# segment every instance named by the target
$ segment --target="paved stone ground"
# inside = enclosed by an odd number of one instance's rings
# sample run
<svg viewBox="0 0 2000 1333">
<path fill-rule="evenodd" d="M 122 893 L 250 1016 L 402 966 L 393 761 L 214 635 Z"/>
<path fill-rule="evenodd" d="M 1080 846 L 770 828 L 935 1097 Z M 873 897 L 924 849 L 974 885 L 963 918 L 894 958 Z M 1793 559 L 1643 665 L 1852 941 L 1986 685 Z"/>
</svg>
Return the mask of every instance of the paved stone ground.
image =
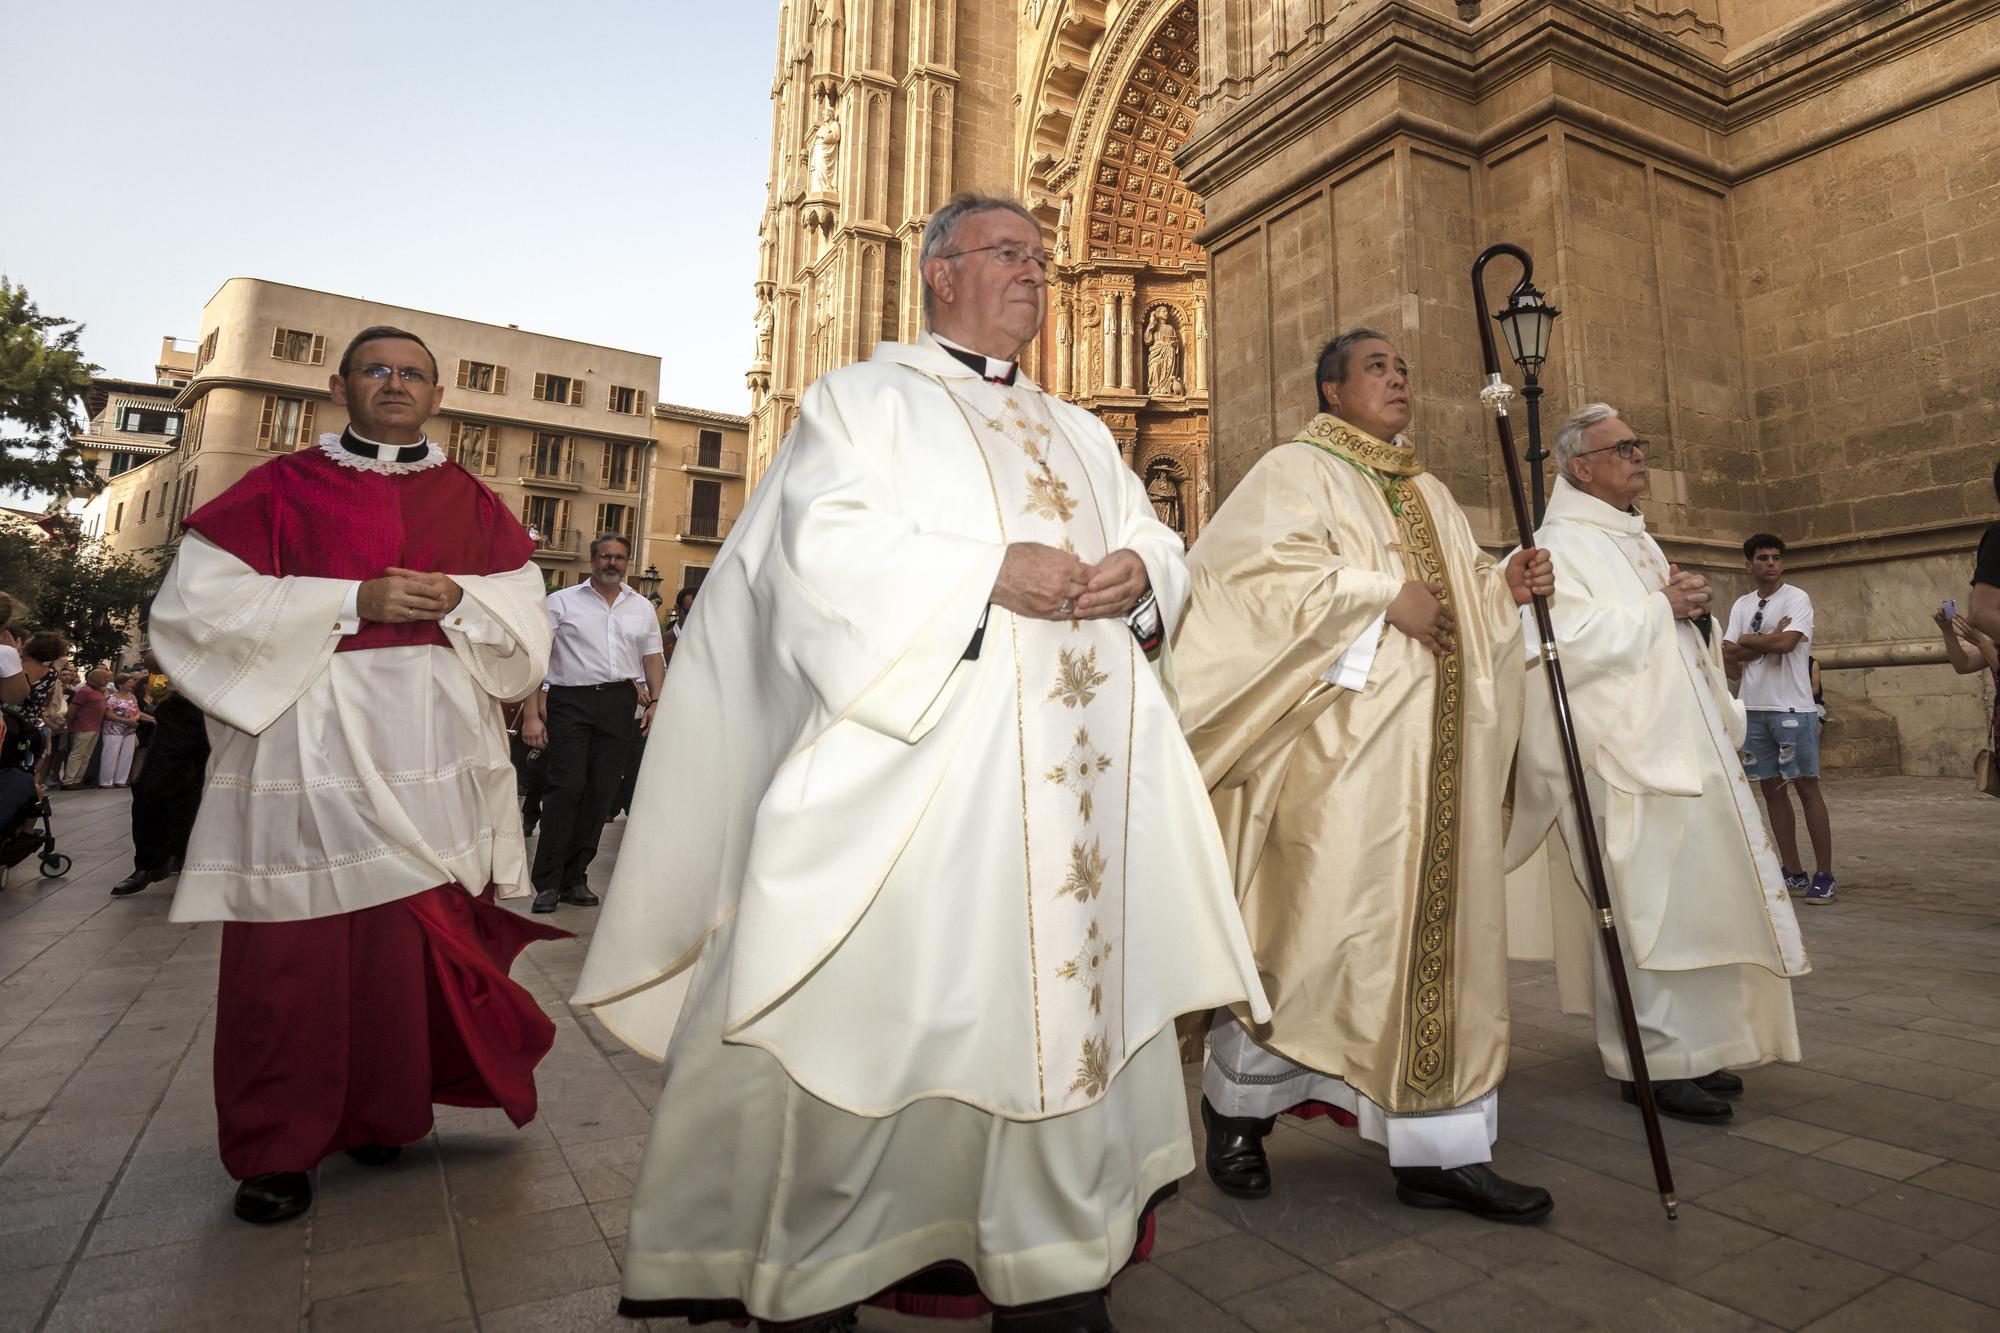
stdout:
<svg viewBox="0 0 2000 1333">
<path fill-rule="evenodd" d="M 1886 779 L 1830 786 L 1846 886 L 1838 904 L 1801 911 L 1817 971 L 1795 988 L 1806 1063 L 1756 1072 L 1729 1130 L 1666 1122 L 1684 1209 L 1670 1227 L 1654 1198 L 1636 1116 L 1601 1076 L 1588 1023 L 1556 1012 L 1549 967 L 1516 965 L 1513 1064 L 1503 1095 L 1501 1169 L 1552 1188 L 1558 1205 L 1548 1226 L 1521 1230 L 1397 1206 L 1379 1152 L 1327 1123 L 1281 1126 L 1272 1143 L 1278 1185 L 1270 1200 L 1244 1204 L 1217 1194 L 1198 1173 L 1163 1213 L 1158 1257 L 1118 1281 L 1112 1309 L 1126 1333 L 1321 1333 L 1339 1329 L 1878 1328 L 1894 1323 L 1931 1332 L 2000 1327 L 2000 812 L 1961 780 Z M 498 1112 L 440 1111 L 436 1132 L 390 1170 L 367 1171 L 339 1157 L 320 1168 L 316 1210 L 300 1222 L 263 1230 L 236 1223 L 214 1147 L 209 1055 L 218 928 L 168 925 L 166 886 L 121 902 L 104 893 L 129 858 L 124 792 L 59 795 L 58 840 L 77 863 L 64 881 L 37 880 L 30 861 L 0 894 L 0 1329 L 558 1330 L 632 1328 L 612 1315 L 631 1186 L 657 1072 L 563 1005 L 585 945 L 534 945 L 516 971 L 559 1023 L 558 1044 L 540 1072 L 543 1117 L 517 1133 Z M 867 1313 L 863 1328 L 942 1331 L 944 1325 Z M 587 932 L 593 914 L 565 907 L 559 924 Z"/>
</svg>

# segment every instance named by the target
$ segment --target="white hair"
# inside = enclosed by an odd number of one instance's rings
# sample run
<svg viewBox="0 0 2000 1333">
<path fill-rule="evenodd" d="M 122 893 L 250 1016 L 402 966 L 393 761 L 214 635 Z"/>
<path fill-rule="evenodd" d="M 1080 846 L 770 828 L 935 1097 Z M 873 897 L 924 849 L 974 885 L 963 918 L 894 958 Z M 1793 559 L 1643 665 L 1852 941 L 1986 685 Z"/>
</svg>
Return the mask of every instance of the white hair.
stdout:
<svg viewBox="0 0 2000 1333">
<path fill-rule="evenodd" d="M 1594 426 L 1619 415 L 1617 409 L 1606 403 L 1599 402 L 1586 405 L 1561 426 L 1555 437 L 1554 456 L 1558 476 L 1569 476 L 1571 463 L 1576 456 L 1585 452 L 1585 435 Z"/>
<path fill-rule="evenodd" d="M 955 240 L 958 228 L 969 217 L 989 211 L 1009 211 L 1027 220 L 1040 232 L 1041 224 L 1023 204 L 1011 197 L 962 191 L 955 194 L 929 218 L 923 233 L 919 253 L 919 279 L 922 290 L 922 306 L 926 325 L 931 319 L 934 295 L 928 283 L 922 276 L 922 268 L 933 258 L 947 257 L 947 252 Z"/>
</svg>

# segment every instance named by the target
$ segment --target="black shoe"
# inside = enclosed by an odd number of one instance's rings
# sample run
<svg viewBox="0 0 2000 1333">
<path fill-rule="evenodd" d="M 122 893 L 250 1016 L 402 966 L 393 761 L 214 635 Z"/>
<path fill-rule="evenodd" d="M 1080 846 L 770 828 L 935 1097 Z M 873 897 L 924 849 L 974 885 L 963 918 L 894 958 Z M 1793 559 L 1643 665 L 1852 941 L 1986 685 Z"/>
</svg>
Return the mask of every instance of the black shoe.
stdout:
<svg viewBox="0 0 2000 1333">
<path fill-rule="evenodd" d="M 1487 1220 L 1520 1224 L 1541 1222 L 1553 1210 L 1552 1196 L 1543 1188 L 1512 1182 L 1500 1176 L 1485 1163 L 1448 1168 L 1422 1167 L 1393 1167 L 1398 1199 L 1407 1205 L 1424 1208 L 1458 1208 Z"/>
<path fill-rule="evenodd" d="M 1271 1192 L 1271 1179 L 1268 1160 L 1261 1143 L 1274 1127 L 1275 1117 L 1226 1117 L 1217 1112 L 1204 1095 L 1201 1104 L 1202 1123 L 1206 1132 L 1205 1167 L 1212 1182 L 1225 1193 L 1242 1198 L 1263 1198 Z"/>
<path fill-rule="evenodd" d="M 347 1155 L 359 1164 L 372 1167 L 387 1166 L 398 1160 L 402 1150 L 401 1146 L 389 1145 L 368 1144 L 353 1147 L 346 1150 Z"/>
<path fill-rule="evenodd" d="M 234 1206 L 235 1215 L 246 1221 L 258 1224 L 270 1224 L 288 1219 L 305 1212 L 312 1204 L 312 1189 L 308 1174 L 301 1172 L 275 1172 L 256 1176 L 241 1182 L 236 1192 Z"/>
<path fill-rule="evenodd" d="M 1109 1316 L 1104 1292 L 1051 1300 L 1020 1307 L 995 1307 L 991 1322 L 992 1333 L 1116 1333 Z"/>
<path fill-rule="evenodd" d="M 822 1316 L 796 1328 L 795 1333 L 855 1333 L 859 1328 L 858 1312 L 851 1308 L 847 1310 Z M 769 1327 L 764 1321 L 758 1320 L 757 1327 L 760 1331 Z"/>
<path fill-rule="evenodd" d="M 1730 1120 L 1734 1111 L 1728 1102 L 1701 1087 L 1696 1080 L 1681 1079 L 1655 1082 L 1652 1086 L 1656 1108 L 1659 1114 L 1697 1123 L 1715 1124 Z M 1621 1093 L 1625 1101 L 1637 1104 L 1636 1086 L 1630 1082 L 1622 1082 Z"/>
<path fill-rule="evenodd" d="M 1710 1074 L 1692 1080 L 1697 1086 L 1710 1093 L 1722 1096 L 1739 1096 L 1744 1090 L 1744 1083 L 1740 1076 L 1726 1070 L 1719 1070 Z"/>
<path fill-rule="evenodd" d="M 601 905 L 601 898 L 590 891 L 587 885 L 577 885 L 563 890 L 560 896 L 562 902 L 583 907 L 594 907 Z"/>
<path fill-rule="evenodd" d="M 544 914 L 556 912 L 560 895 L 557 890 L 543 890 L 537 892 L 530 910 L 536 914 Z"/>
<path fill-rule="evenodd" d="M 131 896 L 143 890 L 152 883 L 166 877 L 164 872 L 154 869 L 137 869 L 115 884 L 110 891 L 111 896 L 118 897 Z"/>
</svg>

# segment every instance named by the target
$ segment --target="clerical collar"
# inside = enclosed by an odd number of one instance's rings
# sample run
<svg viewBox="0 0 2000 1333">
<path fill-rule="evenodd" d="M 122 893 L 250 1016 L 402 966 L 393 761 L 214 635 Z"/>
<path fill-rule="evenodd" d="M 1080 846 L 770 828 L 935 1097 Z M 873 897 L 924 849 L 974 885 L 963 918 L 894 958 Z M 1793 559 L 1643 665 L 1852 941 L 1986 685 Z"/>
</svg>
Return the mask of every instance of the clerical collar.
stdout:
<svg viewBox="0 0 2000 1333">
<path fill-rule="evenodd" d="M 422 437 L 414 444 L 401 446 L 376 442 L 360 436 L 350 427 L 342 432 L 338 442 L 343 450 L 359 457 L 380 462 L 408 464 L 424 461 L 430 454 L 431 446 L 426 437 Z"/>
<path fill-rule="evenodd" d="M 932 336 L 945 351 L 990 382 L 1003 385 L 1012 385 L 1016 380 L 1017 368 L 1015 362 L 989 357 L 965 348 L 933 332 Z"/>
</svg>

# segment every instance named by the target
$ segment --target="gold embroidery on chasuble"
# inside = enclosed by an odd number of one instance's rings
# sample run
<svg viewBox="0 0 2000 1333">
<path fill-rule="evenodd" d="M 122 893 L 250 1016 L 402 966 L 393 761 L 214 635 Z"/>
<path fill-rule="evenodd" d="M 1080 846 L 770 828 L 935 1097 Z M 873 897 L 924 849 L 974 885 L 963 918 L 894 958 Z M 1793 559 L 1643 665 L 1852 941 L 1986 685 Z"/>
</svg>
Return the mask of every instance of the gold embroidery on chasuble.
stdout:
<svg viewBox="0 0 2000 1333">
<path fill-rule="evenodd" d="M 1102 1096 L 1124 1055 L 1122 972 L 1127 816 L 1137 655 L 1129 628 L 1120 619 L 1045 621 L 1013 616 L 1011 620 L 1027 886 L 1026 914 L 1043 1109 L 1074 1109 Z M 943 381 L 983 455 L 1005 542 L 1041 542 L 1094 564 L 1108 553 L 1105 519 L 1080 456 L 1036 389 Z"/>
<path fill-rule="evenodd" d="M 1464 714 L 1461 656 L 1455 651 L 1433 658 L 1435 676 L 1416 914 L 1407 987 L 1407 1033 L 1402 1069 L 1408 1086 L 1425 1097 L 1449 1096 L 1455 992 L 1452 949 L 1457 897 L 1457 837 Z M 1400 541 L 1390 547 L 1401 555 L 1408 577 L 1443 585 L 1439 601 L 1452 608 L 1456 601 L 1433 519 L 1414 478 L 1423 470 L 1410 447 L 1384 443 L 1322 413 L 1297 438 L 1358 467 L 1382 493 L 1398 527 Z"/>
</svg>

